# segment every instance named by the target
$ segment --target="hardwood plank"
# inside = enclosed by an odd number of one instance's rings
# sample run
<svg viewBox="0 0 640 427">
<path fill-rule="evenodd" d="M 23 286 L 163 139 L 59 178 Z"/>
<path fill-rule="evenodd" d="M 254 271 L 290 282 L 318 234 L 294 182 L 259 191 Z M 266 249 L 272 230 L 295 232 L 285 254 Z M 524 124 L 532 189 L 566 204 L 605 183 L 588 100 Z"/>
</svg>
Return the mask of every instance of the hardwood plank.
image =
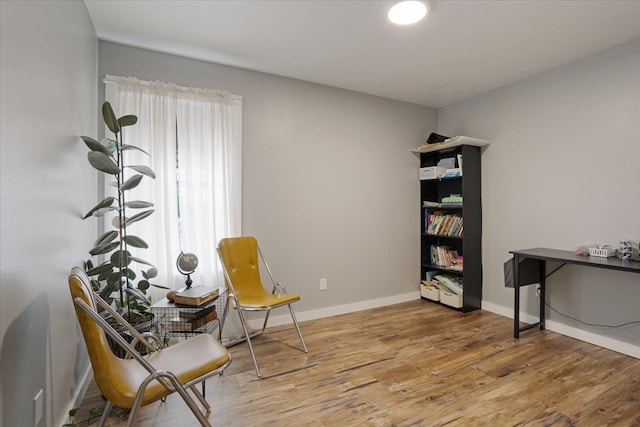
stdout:
<svg viewBox="0 0 640 427">
<path fill-rule="evenodd" d="M 603 425 L 640 426 L 640 360 L 617 353 L 548 331 L 525 333 L 520 340 L 512 339 L 512 320 L 481 310 L 463 314 L 422 300 L 301 323 L 310 353 L 302 353 L 295 330 L 290 326 L 270 328 L 265 335 L 253 341 L 264 378 L 257 380 L 246 343 L 230 348 L 234 360 L 223 376 L 207 381 L 207 397 L 212 407 L 211 423 L 218 426 L 276 425 L 281 426 L 309 425 L 314 426 L 404 426 Z M 137 419 L 140 426 L 197 426 L 198 422 L 178 396 L 170 396 L 165 403 L 156 403 L 142 409 Z M 83 402 L 79 419 L 92 407 L 105 405 L 93 384 Z M 110 417 L 108 425 L 116 427 L 125 426 L 126 420 Z"/>
</svg>

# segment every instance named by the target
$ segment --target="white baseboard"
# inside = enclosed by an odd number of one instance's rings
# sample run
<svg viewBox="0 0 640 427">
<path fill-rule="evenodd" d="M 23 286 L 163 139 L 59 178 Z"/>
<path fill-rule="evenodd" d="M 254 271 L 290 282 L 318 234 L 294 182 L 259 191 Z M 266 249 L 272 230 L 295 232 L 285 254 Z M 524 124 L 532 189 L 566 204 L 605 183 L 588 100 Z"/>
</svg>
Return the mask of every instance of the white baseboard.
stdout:
<svg viewBox="0 0 640 427">
<path fill-rule="evenodd" d="M 91 365 L 89 364 L 82 376 L 74 393 L 68 404 L 68 407 L 64 414 L 62 419 L 55 425 L 63 425 L 69 423 L 69 411 L 73 409 L 78 408 L 82 405 L 82 402 L 90 385 L 91 381 L 93 377 L 93 373 Z"/>
<path fill-rule="evenodd" d="M 295 312 L 298 321 L 312 320 L 360 311 L 368 309 L 376 308 L 418 299 L 420 299 L 420 291 L 410 293 L 370 300 L 354 303 L 301 312 Z M 287 310 L 286 314 L 270 317 L 268 326 L 278 326 L 292 323 L 291 317 Z M 253 320 L 248 322 L 252 328 L 259 329 L 262 327 L 262 320 Z"/>
<path fill-rule="evenodd" d="M 636 358 L 640 359 L 640 346 L 632 344 L 583 330 L 566 324 L 551 320 L 545 320 L 545 328 L 551 331 L 564 335 L 605 348 Z M 513 319 L 513 308 L 506 307 L 482 301 L 482 309 L 488 311 Z M 539 319 L 535 316 L 521 312 L 520 315 L 520 320 L 527 323 L 536 323 Z"/>
</svg>

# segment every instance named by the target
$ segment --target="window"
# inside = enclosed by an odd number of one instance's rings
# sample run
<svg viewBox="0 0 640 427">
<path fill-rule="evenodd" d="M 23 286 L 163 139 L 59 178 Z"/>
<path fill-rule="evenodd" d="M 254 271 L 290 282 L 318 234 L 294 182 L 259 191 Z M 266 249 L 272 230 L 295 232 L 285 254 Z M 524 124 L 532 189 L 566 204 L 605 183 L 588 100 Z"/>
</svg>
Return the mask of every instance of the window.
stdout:
<svg viewBox="0 0 640 427">
<path fill-rule="evenodd" d="M 123 129 L 123 141 L 144 149 L 151 157 L 134 150 L 127 151 L 127 164 L 147 164 L 155 171 L 156 179 L 146 179 L 131 192 L 138 198 L 155 203 L 155 213 L 150 217 L 131 226 L 133 231 L 149 244 L 149 249 L 130 250 L 136 256 L 149 261 L 158 268 L 159 276 L 152 282 L 172 288 L 182 287 L 185 281 L 174 266 L 180 251 L 196 253 L 200 263 L 192 278 L 195 284 L 217 286 L 223 283 L 223 277 L 218 265 L 216 253 L 217 242 L 222 238 L 241 234 L 241 143 L 242 99 L 225 91 L 183 87 L 168 83 L 141 81 L 137 79 L 107 76 L 105 99 L 110 102 L 117 116 L 132 114 L 138 117 L 137 125 Z"/>
</svg>

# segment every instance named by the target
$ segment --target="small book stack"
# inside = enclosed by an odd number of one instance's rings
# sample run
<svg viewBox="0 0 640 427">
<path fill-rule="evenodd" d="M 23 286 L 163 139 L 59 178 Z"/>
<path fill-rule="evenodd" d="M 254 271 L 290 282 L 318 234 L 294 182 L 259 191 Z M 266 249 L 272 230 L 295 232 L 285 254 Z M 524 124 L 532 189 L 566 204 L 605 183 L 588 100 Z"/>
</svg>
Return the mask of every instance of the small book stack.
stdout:
<svg viewBox="0 0 640 427">
<path fill-rule="evenodd" d="M 215 288 L 203 286 L 197 286 L 189 288 L 184 288 L 175 294 L 174 299 L 175 303 L 178 304 L 197 307 L 217 298 L 219 294 L 219 290 Z"/>
<path fill-rule="evenodd" d="M 217 314 L 215 304 L 204 309 L 195 311 L 187 310 L 181 310 L 178 317 L 171 319 L 171 331 L 182 331 L 193 332 L 217 318 Z"/>
</svg>

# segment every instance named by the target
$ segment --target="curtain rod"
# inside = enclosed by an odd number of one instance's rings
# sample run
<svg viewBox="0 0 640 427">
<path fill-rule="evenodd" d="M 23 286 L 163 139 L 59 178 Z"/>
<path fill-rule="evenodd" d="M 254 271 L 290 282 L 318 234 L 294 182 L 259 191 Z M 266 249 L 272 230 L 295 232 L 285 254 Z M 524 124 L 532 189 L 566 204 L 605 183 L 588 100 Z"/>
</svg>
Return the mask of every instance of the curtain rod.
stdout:
<svg viewBox="0 0 640 427">
<path fill-rule="evenodd" d="M 177 90 L 180 91 L 190 92 L 195 90 L 206 91 L 210 91 L 229 92 L 224 90 L 207 88 L 191 87 L 181 86 L 176 84 L 159 81 L 154 81 L 156 82 L 172 86 Z M 117 76 L 106 74 L 104 80 L 103 78 L 103 83 L 108 84 L 116 84 L 120 83 L 124 80 L 132 77 Z M 242 96 L 230 94 L 233 101 L 236 102 L 242 102 Z M 155 82 L 142 80 L 135 78 L 140 85 L 149 85 Z"/>
</svg>

